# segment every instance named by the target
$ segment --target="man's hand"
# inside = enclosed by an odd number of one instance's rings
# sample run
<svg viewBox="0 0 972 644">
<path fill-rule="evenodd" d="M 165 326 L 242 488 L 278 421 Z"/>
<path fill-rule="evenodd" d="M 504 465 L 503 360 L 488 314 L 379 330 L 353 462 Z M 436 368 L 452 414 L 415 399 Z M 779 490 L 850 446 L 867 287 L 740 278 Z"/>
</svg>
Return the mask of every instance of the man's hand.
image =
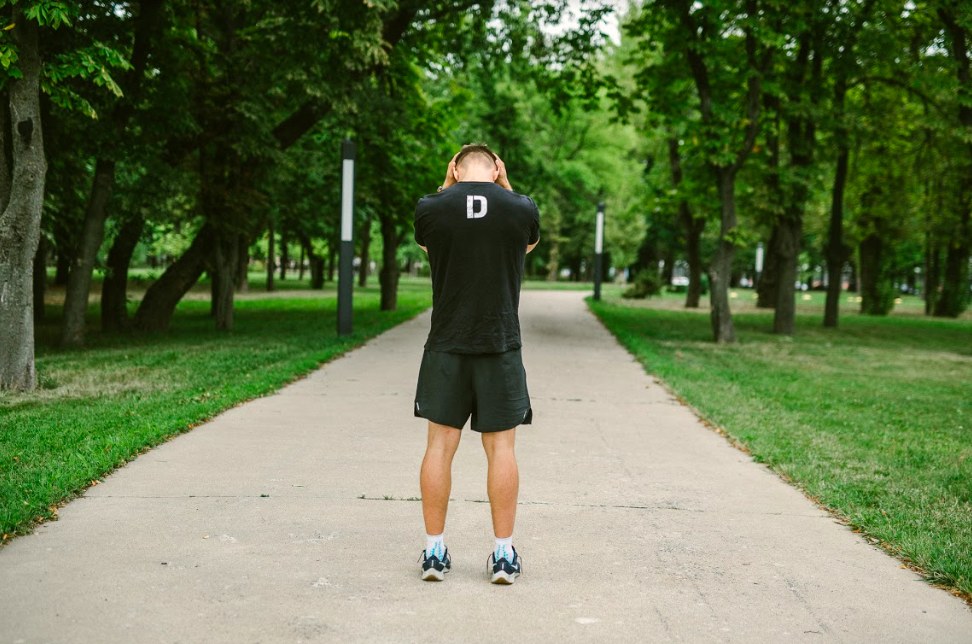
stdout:
<svg viewBox="0 0 972 644">
<path fill-rule="evenodd" d="M 455 177 L 455 160 L 458 155 L 458 151 L 450 161 L 448 165 L 446 175 L 441 187 L 444 189 L 448 188 L 455 184 L 457 181 Z"/>
<path fill-rule="evenodd" d="M 505 163 L 497 155 L 496 160 L 496 164 L 498 171 L 498 175 L 495 182 L 501 187 L 510 191 L 512 191 L 511 185 L 508 179 Z"/>
</svg>

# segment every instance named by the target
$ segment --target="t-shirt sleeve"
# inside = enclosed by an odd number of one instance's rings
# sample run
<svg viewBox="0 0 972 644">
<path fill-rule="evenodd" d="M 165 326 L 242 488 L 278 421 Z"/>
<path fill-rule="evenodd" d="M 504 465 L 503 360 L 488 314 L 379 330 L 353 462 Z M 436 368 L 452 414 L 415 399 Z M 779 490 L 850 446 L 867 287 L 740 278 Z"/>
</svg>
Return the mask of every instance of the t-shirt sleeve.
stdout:
<svg viewBox="0 0 972 644">
<path fill-rule="evenodd" d="M 427 219 L 424 215 L 423 199 L 418 200 L 416 207 L 414 217 L 414 238 L 417 244 L 426 248 L 427 244 L 425 238 L 425 223 Z"/>
<path fill-rule="evenodd" d="M 531 220 L 531 226 L 529 240 L 528 244 L 532 245 L 539 241 L 540 229 L 540 217 L 538 208 L 531 197 L 530 202 L 532 207 Z"/>
</svg>

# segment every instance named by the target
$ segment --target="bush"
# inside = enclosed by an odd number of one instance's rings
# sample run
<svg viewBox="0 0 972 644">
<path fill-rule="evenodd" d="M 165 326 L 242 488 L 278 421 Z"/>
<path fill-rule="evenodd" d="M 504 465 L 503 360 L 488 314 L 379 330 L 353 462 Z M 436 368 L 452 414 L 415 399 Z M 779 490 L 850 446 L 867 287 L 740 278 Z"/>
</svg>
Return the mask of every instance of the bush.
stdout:
<svg viewBox="0 0 972 644">
<path fill-rule="evenodd" d="M 636 274 L 631 286 L 622 293 L 622 298 L 633 299 L 643 299 L 660 293 L 661 289 L 661 280 L 656 271 L 652 270 L 642 270 Z"/>
</svg>

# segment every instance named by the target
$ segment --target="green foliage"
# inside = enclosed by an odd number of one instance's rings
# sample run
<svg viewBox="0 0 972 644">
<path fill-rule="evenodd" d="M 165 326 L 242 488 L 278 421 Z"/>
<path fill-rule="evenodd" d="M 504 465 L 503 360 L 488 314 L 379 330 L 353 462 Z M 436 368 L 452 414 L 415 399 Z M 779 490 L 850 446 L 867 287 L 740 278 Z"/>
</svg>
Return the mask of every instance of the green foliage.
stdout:
<svg viewBox="0 0 972 644">
<path fill-rule="evenodd" d="M 656 270 L 650 269 L 643 269 L 636 274 L 631 286 L 622 293 L 622 297 L 626 299 L 644 299 L 660 293 L 662 289 L 661 279 Z"/>
<path fill-rule="evenodd" d="M 75 13 L 76 9 L 71 3 L 63 2 L 56 0 L 40 0 L 32 3 L 25 9 L 25 16 L 43 26 L 49 26 L 55 30 L 62 26 L 71 26 L 72 22 L 72 17 Z M 3 2 L 0 6 L 7 3 Z"/>
<path fill-rule="evenodd" d="M 89 84 L 107 90 L 115 96 L 121 96 L 122 92 L 112 74 L 116 70 L 124 70 L 130 67 L 126 54 L 108 42 L 98 40 L 98 36 L 91 29 L 72 30 L 82 13 L 81 5 L 53 0 L 16 1 L 2 0 L 0 8 L 14 4 L 20 4 L 25 19 L 37 22 L 43 29 L 44 38 L 54 41 L 52 52 L 43 63 L 41 83 L 41 91 L 50 96 L 53 103 L 62 109 L 78 112 L 95 119 L 97 112 L 84 92 Z M 6 83 L 9 79 L 20 78 L 22 72 L 16 67 L 19 57 L 11 37 L 18 26 L 12 22 L 0 32 L 0 66 L 3 70 L 0 83 Z M 73 78 L 84 82 L 80 84 L 71 83 Z"/>
</svg>

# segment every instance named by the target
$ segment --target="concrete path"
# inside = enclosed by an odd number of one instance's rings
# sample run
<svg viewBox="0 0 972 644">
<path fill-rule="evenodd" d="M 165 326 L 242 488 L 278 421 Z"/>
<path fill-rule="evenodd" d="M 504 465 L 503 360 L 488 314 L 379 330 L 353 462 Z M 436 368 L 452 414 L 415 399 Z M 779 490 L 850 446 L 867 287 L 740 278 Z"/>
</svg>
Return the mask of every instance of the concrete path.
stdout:
<svg viewBox="0 0 972 644">
<path fill-rule="evenodd" d="M 803 641 L 812 642 L 971 642 L 972 613 L 962 602 L 927 583 L 840 525 L 786 484 L 708 429 L 650 378 L 585 309 L 580 294 L 525 292 L 522 307 L 526 359 L 535 409 L 535 425 L 520 430 L 521 501 L 516 537 L 526 571 L 513 587 L 493 587 L 486 582 L 486 560 L 493 543 L 484 491 L 485 462 L 475 434 L 467 432 L 457 458 L 447 538 L 455 566 L 444 584 L 419 582 L 417 559 L 424 544 L 416 476 L 424 445 L 425 424 L 411 417 L 412 392 L 429 317 L 405 324 L 277 394 L 242 406 L 138 458 L 62 510 L 59 519 L 0 550 L 0 642 L 487 642 Z"/>
</svg>

